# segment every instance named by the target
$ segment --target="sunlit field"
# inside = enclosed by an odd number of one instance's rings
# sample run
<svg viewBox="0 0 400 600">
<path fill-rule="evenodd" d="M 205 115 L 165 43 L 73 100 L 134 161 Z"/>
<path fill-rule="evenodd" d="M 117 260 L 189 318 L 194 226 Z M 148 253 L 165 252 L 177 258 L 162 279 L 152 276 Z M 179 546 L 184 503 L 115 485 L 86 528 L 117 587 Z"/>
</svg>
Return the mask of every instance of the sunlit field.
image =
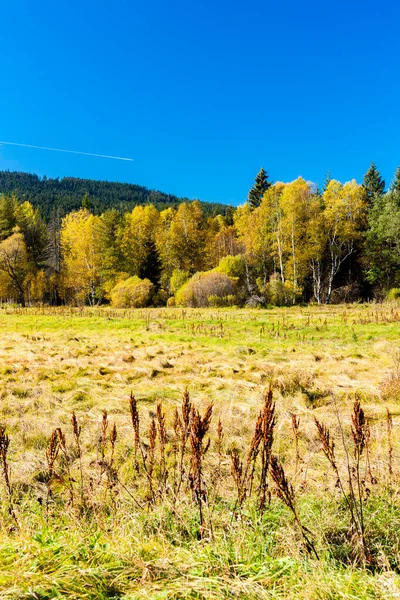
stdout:
<svg viewBox="0 0 400 600">
<path fill-rule="evenodd" d="M 0 598 L 216 598 L 400 598 L 400 514 L 399 497 L 400 305 L 376 304 L 257 309 L 155 309 L 133 310 L 50 308 L 22 309 L 0 308 L 0 425 L 1 495 L 0 566 Z"/>
</svg>

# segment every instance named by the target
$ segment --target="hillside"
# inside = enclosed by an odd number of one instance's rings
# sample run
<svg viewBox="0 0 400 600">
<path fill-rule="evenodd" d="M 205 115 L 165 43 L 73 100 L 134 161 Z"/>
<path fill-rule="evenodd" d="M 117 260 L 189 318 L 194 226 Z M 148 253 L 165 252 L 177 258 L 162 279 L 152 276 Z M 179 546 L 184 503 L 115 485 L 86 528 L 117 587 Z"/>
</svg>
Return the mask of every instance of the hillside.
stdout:
<svg viewBox="0 0 400 600">
<path fill-rule="evenodd" d="M 181 198 L 155 190 L 151 190 L 143 186 L 133 184 L 93 180 L 70 177 L 62 178 L 41 178 L 37 175 L 23 172 L 0 171 L 0 193 L 8 194 L 13 193 L 21 199 L 31 202 L 33 206 L 38 207 L 43 217 L 48 220 L 52 212 L 58 208 L 63 215 L 82 206 L 82 200 L 85 194 L 89 194 L 91 209 L 96 214 L 100 214 L 109 209 L 116 209 L 122 212 L 126 212 L 132 210 L 134 206 L 144 204 L 153 204 L 159 209 L 175 206 L 188 199 Z M 222 204 L 201 202 L 205 215 L 225 214 L 230 207 Z"/>
</svg>

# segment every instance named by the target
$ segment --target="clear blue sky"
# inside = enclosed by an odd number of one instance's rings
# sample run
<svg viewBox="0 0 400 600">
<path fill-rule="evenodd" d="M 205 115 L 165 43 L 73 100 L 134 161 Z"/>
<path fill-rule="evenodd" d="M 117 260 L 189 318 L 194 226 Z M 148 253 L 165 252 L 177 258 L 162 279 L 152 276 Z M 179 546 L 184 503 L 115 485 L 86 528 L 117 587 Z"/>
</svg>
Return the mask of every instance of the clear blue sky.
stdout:
<svg viewBox="0 0 400 600">
<path fill-rule="evenodd" d="M 38 2 L 15 0 L 3 3 L 1 16 L 0 101 L 0 140 L 133 157 L 133 163 L 0 146 L 0 169 L 16 169 L 54 176 L 72 176 L 133 182 L 188 198 L 242 204 L 260 166 L 264 166 L 273 180 L 290 181 L 300 175 L 321 184 L 328 169 L 333 177 L 344 181 L 355 177 L 359 182 L 373 159 L 388 183 L 400 161 L 399 77 L 400 51 L 400 6 L 395 0 L 326 2 L 319 0 L 248 1 L 206 0 L 196 3 L 180 0 L 141 0 Z"/>
</svg>

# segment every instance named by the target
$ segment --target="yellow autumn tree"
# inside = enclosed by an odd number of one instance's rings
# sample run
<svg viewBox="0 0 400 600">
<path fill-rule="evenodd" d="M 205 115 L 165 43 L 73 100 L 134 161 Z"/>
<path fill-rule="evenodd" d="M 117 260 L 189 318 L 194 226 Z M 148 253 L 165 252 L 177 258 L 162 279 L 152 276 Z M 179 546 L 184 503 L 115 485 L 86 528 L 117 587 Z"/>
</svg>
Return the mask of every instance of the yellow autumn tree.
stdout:
<svg viewBox="0 0 400 600">
<path fill-rule="evenodd" d="M 306 230 L 307 256 L 312 278 L 313 299 L 319 304 L 323 301 L 323 288 L 325 277 L 325 258 L 327 243 L 327 229 L 325 221 L 323 199 L 318 195 L 314 195 L 310 200 L 308 214 L 308 224 Z"/>
<path fill-rule="evenodd" d="M 308 242 L 306 233 L 309 225 L 310 209 L 310 203 L 313 193 L 312 186 L 300 177 L 294 181 L 285 185 L 280 196 L 280 206 L 281 218 L 280 229 L 282 233 L 283 255 L 285 279 L 288 289 L 292 288 L 293 292 L 292 297 L 292 302 L 301 293 L 304 280 L 308 274 L 309 270 L 309 253 Z"/>
<path fill-rule="evenodd" d="M 285 245 L 284 232 L 282 226 L 282 209 L 281 198 L 286 185 L 281 182 L 277 182 L 264 193 L 259 209 L 255 215 L 257 220 L 255 230 L 252 232 L 255 237 L 254 243 L 258 245 L 260 259 L 263 266 L 263 271 L 264 285 L 271 275 L 280 279 L 281 283 L 285 284 Z"/>
<path fill-rule="evenodd" d="M 353 180 L 342 185 L 339 181 L 331 180 L 328 185 L 323 195 L 324 211 L 323 217 L 326 230 L 327 251 L 329 259 L 327 282 L 326 303 L 330 302 L 335 277 L 338 273 L 344 261 L 353 254 L 362 238 L 366 217 L 367 208 L 363 188 Z"/>
<path fill-rule="evenodd" d="M 168 289 L 170 279 L 174 270 L 186 271 L 191 274 L 201 270 L 204 264 L 205 258 L 204 242 L 205 238 L 204 223 L 201 206 L 197 200 L 193 202 L 180 204 L 177 210 L 169 208 L 161 213 L 156 236 L 156 245 L 163 274 L 162 280 L 164 287 Z"/>
<path fill-rule="evenodd" d="M 119 242 L 122 253 L 125 260 L 124 270 L 133 275 L 141 277 L 147 275 L 151 264 L 153 267 L 154 255 L 156 251 L 156 243 L 155 239 L 160 217 L 159 211 L 152 205 L 147 206 L 136 206 L 133 211 L 125 216 L 119 228 L 118 233 Z"/>
<path fill-rule="evenodd" d="M 2 287 L 4 291 L 10 290 L 17 298 L 19 303 L 25 307 L 25 297 L 26 289 L 25 282 L 29 269 L 28 255 L 24 238 L 18 227 L 16 227 L 13 234 L 3 240 L 0 244 L 0 270 Z"/>
<path fill-rule="evenodd" d="M 67 215 L 62 221 L 61 234 L 61 243 L 63 258 L 65 285 L 74 301 L 79 304 L 88 301 L 90 305 L 96 305 L 102 298 L 102 285 L 104 280 L 102 270 L 102 260 L 103 252 L 102 235 L 103 231 L 101 219 L 93 215 L 85 208 Z"/>
<path fill-rule="evenodd" d="M 243 206 L 238 208 L 234 216 L 234 222 L 238 237 L 245 250 L 246 269 L 248 273 L 248 266 L 254 266 L 261 276 L 261 282 L 259 286 L 265 289 L 268 281 L 272 274 L 278 273 L 282 283 L 285 283 L 284 262 L 284 243 L 282 229 L 282 214 L 280 200 L 284 187 L 283 183 L 278 182 L 269 188 L 264 194 L 260 206 L 253 210 L 247 203 Z M 248 292 L 252 293 L 252 286 L 248 276 L 247 283 Z"/>
<path fill-rule="evenodd" d="M 161 286 L 169 295 L 170 291 L 170 280 L 175 269 L 178 269 L 174 265 L 173 258 L 171 250 L 172 246 L 172 241 L 170 233 L 171 225 L 176 211 L 170 207 L 160 212 L 158 225 L 155 237 L 156 247 L 161 266 Z"/>
</svg>

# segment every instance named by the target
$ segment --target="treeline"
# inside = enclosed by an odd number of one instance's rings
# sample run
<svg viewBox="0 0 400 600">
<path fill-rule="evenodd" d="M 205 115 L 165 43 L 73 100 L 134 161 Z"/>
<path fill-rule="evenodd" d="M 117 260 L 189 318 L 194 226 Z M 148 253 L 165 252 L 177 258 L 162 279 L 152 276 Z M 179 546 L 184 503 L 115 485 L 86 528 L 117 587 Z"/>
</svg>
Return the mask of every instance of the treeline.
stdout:
<svg viewBox="0 0 400 600">
<path fill-rule="evenodd" d="M 206 214 L 200 201 L 187 202 L 160 210 L 153 205 L 137 206 L 127 214 L 112 208 L 97 216 L 88 204 L 63 216 L 55 210 L 48 223 L 31 203 L 10 195 L 0 196 L 0 297 L 3 301 L 76 305 L 109 303 L 117 307 L 140 307 L 150 305 L 216 306 L 229 305 L 285 305 L 310 301 L 325 303 L 400 296 L 400 206 L 400 169 L 388 191 L 376 167 L 372 165 L 360 186 L 354 180 L 344 184 L 328 178 L 322 190 L 301 178 L 289 183 L 271 183 L 266 173 L 261 170 L 245 204 L 232 213 L 214 216 Z"/>
<path fill-rule="evenodd" d="M 133 184 L 93 180 L 70 177 L 60 179 L 54 178 L 40 177 L 34 174 L 20 172 L 0 171 L 0 193 L 7 194 L 13 194 L 22 200 L 29 201 L 33 207 L 38 208 L 42 216 L 46 221 L 50 220 L 52 214 L 57 210 L 63 216 L 72 211 L 79 210 L 82 205 L 82 199 L 85 198 L 93 213 L 99 215 L 110 209 L 115 209 L 121 212 L 130 212 L 136 205 L 151 204 L 161 210 L 170 206 L 176 206 L 188 199 L 179 197 L 154 190 L 150 190 L 145 187 Z M 223 204 L 211 203 L 201 203 L 205 214 L 225 214 L 230 207 Z"/>
</svg>

